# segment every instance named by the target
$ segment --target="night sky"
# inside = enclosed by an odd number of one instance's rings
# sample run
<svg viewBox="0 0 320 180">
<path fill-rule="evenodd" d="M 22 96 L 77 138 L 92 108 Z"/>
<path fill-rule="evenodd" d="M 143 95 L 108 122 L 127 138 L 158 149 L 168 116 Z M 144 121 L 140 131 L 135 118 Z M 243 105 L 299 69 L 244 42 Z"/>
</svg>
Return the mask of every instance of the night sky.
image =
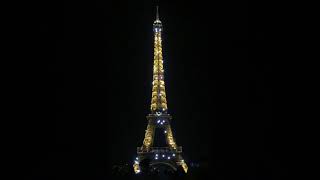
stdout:
<svg viewBox="0 0 320 180">
<path fill-rule="evenodd" d="M 152 25 L 155 18 L 155 4 L 152 0 L 144 1 L 108 1 L 66 2 L 62 4 L 45 2 L 37 4 L 38 8 L 33 14 L 35 24 L 27 28 L 32 30 L 31 54 L 34 60 L 28 66 L 28 79 L 25 106 L 26 115 L 30 120 L 23 122 L 26 131 L 21 136 L 23 150 L 20 154 L 22 158 L 20 165 L 24 170 L 25 179 L 43 180 L 50 179 L 62 180 L 67 179 L 107 179 L 110 175 L 111 167 L 116 164 L 132 163 L 136 153 L 136 148 L 142 144 L 147 123 L 145 116 L 149 113 L 151 89 L 153 54 L 153 36 Z M 274 113 L 273 85 L 272 78 L 274 64 L 270 61 L 269 50 L 271 45 L 268 39 L 269 30 L 266 26 L 268 19 L 268 11 L 263 2 L 249 5 L 246 1 L 205 2 L 176 0 L 159 2 L 160 18 L 163 25 L 163 49 L 166 89 L 169 113 L 174 117 L 171 124 L 177 144 L 183 146 L 185 161 L 201 163 L 202 177 L 207 176 L 218 179 L 272 179 L 285 177 L 287 173 L 282 140 L 277 127 L 278 118 Z"/>
</svg>

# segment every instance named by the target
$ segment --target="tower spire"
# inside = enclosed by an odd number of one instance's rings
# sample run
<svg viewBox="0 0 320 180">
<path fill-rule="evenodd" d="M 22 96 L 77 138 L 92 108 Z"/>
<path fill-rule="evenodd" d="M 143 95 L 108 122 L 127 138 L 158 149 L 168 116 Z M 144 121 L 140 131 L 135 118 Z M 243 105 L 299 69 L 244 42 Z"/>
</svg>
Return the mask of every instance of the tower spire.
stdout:
<svg viewBox="0 0 320 180">
<path fill-rule="evenodd" d="M 157 9 L 159 9 L 157 5 L 156 8 L 156 20 L 159 20 L 159 10 Z"/>
</svg>

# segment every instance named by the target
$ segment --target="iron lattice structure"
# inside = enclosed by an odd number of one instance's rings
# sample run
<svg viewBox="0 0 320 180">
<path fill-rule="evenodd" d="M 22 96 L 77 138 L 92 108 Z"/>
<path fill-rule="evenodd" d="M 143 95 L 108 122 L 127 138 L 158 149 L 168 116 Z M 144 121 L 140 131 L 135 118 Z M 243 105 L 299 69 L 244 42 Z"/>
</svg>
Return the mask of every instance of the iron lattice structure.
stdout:
<svg viewBox="0 0 320 180">
<path fill-rule="evenodd" d="M 176 171 L 180 166 L 187 174 L 188 167 L 183 158 L 182 157 L 182 147 L 177 145 L 173 136 L 170 124 L 172 118 L 168 111 L 165 87 L 164 75 L 164 71 L 162 51 L 162 40 L 161 36 L 162 30 L 162 24 L 159 18 L 158 7 L 157 9 L 156 19 L 153 24 L 154 38 L 154 54 L 153 71 L 152 92 L 150 109 L 150 113 L 147 117 L 148 123 L 143 142 L 142 146 L 137 148 L 137 153 L 138 155 L 133 165 L 135 173 L 140 173 L 141 171 L 140 162 L 146 159 L 150 159 L 150 166 L 156 169 L 158 165 L 165 165 Z M 155 139 L 156 132 L 159 132 L 163 133 L 166 142 L 164 146 L 158 147 L 156 146 Z"/>
</svg>

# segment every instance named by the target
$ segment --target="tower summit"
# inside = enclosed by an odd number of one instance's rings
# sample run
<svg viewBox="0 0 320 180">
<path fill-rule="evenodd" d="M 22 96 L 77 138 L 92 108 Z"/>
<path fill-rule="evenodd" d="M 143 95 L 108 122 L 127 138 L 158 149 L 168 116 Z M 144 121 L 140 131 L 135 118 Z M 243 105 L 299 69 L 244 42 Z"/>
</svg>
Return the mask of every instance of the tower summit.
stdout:
<svg viewBox="0 0 320 180">
<path fill-rule="evenodd" d="M 170 124 L 172 118 L 168 111 L 166 96 L 164 76 L 164 71 L 162 51 L 162 40 L 161 36 L 162 30 L 162 24 L 160 20 L 158 7 L 157 5 L 156 15 L 156 19 L 153 24 L 154 40 L 153 74 L 152 89 L 151 102 L 150 109 L 150 113 L 147 117 L 148 123 L 143 142 L 142 146 L 137 148 L 137 152 L 138 156 L 135 161 L 133 165 L 135 173 L 139 173 L 144 170 L 141 167 L 142 162 L 149 162 L 149 167 L 153 167 L 150 169 L 157 172 L 162 171 L 165 166 L 166 171 L 176 171 L 181 168 L 186 174 L 188 169 L 187 165 L 182 157 L 182 147 L 177 145 L 173 136 Z"/>
</svg>

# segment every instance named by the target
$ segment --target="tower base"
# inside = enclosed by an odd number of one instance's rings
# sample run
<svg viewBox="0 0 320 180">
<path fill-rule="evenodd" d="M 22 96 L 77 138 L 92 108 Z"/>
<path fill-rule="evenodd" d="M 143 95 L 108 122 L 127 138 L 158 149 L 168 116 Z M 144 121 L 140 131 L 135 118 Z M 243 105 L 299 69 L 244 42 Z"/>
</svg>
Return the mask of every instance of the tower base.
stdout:
<svg viewBox="0 0 320 180">
<path fill-rule="evenodd" d="M 140 147 L 138 147 L 137 152 L 138 156 L 135 161 L 133 165 L 134 170 L 136 174 L 140 173 L 144 171 L 155 172 L 160 172 L 164 170 L 168 172 L 175 172 L 179 170 L 180 169 L 182 169 L 184 173 L 187 173 L 188 169 L 188 167 L 186 163 L 182 157 L 182 149 L 181 147 L 177 147 L 177 149 L 171 149 L 167 147 L 152 147 L 148 150 L 144 150 Z"/>
</svg>

